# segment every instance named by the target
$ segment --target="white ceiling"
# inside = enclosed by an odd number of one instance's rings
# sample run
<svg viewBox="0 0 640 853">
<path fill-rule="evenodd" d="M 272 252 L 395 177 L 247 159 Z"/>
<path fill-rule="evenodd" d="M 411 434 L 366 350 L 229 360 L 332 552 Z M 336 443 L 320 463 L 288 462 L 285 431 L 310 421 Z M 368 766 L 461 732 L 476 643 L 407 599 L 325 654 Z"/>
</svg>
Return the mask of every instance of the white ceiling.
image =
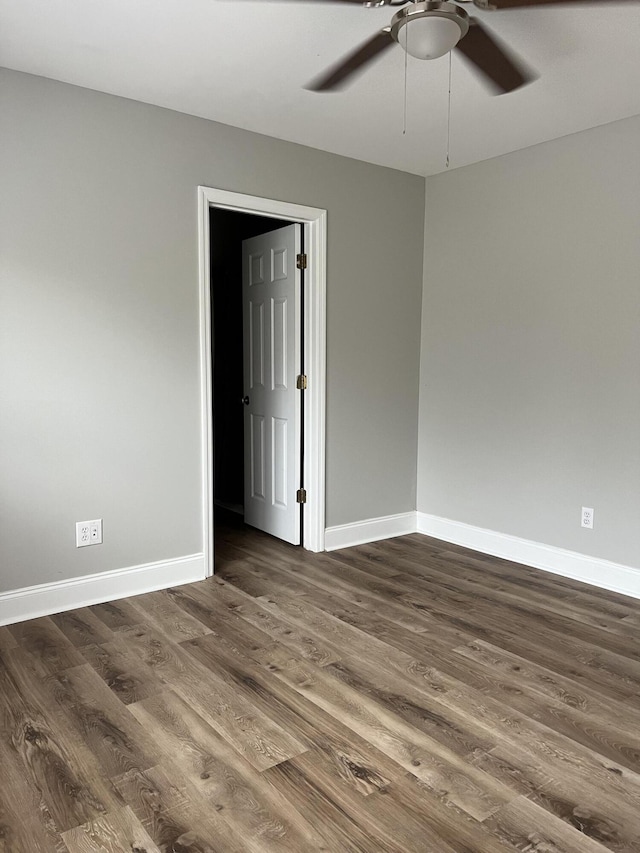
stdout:
<svg viewBox="0 0 640 853">
<path fill-rule="evenodd" d="M 311 78 L 389 22 L 393 8 L 369 9 L 314 0 L 305 2 L 257 0 L 0 0 L 0 65 L 149 103 L 425 176 L 446 169 L 448 57 L 428 62 L 408 58 L 407 131 L 403 134 L 404 51 L 396 45 L 346 91 L 321 95 L 302 88 Z M 484 12 L 465 6 L 536 68 L 541 77 L 523 90 L 495 98 L 456 54 L 453 58 L 450 151 L 451 169 L 625 117 L 640 114 L 640 3 L 605 0 L 601 4 L 573 3 L 562 6 Z"/>
</svg>

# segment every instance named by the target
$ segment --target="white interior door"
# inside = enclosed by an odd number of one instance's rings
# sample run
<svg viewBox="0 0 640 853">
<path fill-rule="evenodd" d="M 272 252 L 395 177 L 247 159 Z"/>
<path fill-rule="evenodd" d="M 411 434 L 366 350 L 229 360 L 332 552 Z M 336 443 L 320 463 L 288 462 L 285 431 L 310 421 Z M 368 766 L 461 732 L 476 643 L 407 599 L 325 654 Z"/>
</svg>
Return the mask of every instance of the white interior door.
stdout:
<svg viewBox="0 0 640 853">
<path fill-rule="evenodd" d="M 301 225 L 293 224 L 243 242 L 244 407 L 245 522 L 292 544 L 300 544 L 300 507 L 296 500 L 296 492 L 300 485 L 301 392 L 295 388 L 301 357 L 300 274 L 296 266 L 296 256 L 300 252 Z"/>
</svg>

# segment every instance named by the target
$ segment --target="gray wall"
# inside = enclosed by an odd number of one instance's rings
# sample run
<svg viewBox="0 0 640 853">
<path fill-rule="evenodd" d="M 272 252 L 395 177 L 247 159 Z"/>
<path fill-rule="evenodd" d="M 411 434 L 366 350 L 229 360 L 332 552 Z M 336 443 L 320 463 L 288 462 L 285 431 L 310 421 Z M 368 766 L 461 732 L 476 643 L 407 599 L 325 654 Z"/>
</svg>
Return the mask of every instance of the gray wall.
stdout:
<svg viewBox="0 0 640 853">
<path fill-rule="evenodd" d="M 419 438 L 418 510 L 435 515 L 634 566 L 640 563 L 640 118 L 632 118 L 428 179 Z M 594 531 L 580 529 L 580 509 L 584 505 L 596 508 Z"/>
<path fill-rule="evenodd" d="M 173 112 L 18 73 L 2 72 L 0 195 L 1 272 L 0 343 L 0 591 L 190 554 L 201 551 L 196 187 L 200 184 L 328 209 L 328 342 L 327 525 L 332 525 L 415 509 L 417 412 L 425 180 Z M 75 521 L 104 517 L 104 546 L 75 550 Z"/>
</svg>

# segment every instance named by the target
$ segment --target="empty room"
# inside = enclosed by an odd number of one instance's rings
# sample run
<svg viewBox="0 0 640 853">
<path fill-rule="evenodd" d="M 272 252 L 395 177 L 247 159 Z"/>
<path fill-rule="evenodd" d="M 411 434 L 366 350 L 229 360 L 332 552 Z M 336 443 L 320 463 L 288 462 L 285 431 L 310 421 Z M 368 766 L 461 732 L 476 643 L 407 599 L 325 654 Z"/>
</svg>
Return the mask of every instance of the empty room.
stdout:
<svg viewBox="0 0 640 853">
<path fill-rule="evenodd" d="M 142 0 L 5 0 L 0 6 L 0 853 L 640 853 L 640 3 L 635 0 Z"/>
</svg>

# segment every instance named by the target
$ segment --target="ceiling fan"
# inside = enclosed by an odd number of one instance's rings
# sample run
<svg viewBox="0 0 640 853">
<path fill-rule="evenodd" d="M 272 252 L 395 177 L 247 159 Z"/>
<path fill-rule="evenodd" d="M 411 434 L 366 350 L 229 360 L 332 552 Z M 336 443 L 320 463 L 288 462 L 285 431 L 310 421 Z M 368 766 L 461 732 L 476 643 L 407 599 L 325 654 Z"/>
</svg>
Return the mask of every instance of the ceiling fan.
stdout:
<svg viewBox="0 0 640 853">
<path fill-rule="evenodd" d="M 501 44 L 478 19 L 471 16 L 458 4 L 472 2 L 479 10 L 488 11 L 550 4 L 565 5 L 571 0 L 455 0 L 343 0 L 330 0 L 336 2 L 364 5 L 367 9 L 385 6 L 402 7 L 392 18 L 389 24 L 309 83 L 306 88 L 318 92 L 335 91 L 343 87 L 388 49 L 398 42 L 411 56 L 425 60 L 440 57 L 454 49 L 458 50 L 499 94 L 511 92 L 529 83 L 537 76 L 521 59 Z M 572 0 L 575 2 L 604 4 L 609 0 Z"/>
</svg>

